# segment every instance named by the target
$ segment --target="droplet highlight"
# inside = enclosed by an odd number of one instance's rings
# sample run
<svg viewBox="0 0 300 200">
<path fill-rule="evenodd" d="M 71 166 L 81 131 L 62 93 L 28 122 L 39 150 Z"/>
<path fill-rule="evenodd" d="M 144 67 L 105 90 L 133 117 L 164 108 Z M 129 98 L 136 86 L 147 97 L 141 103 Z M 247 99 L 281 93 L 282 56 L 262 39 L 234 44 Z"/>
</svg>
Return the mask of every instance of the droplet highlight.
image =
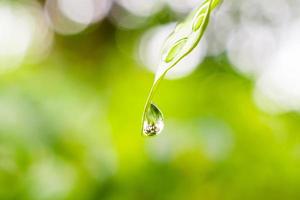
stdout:
<svg viewBox="0 0 300 200">
<path fill-rule="evenodd" d="M 162 112 L 160 111 L 158 107 L 151 103 L 151 104 L 145 114 L 145 118 L 143 124 L 143 134 L 146 136 L 155 136 L 159 134 L 160 134 L 164 127 L 164 123 L 163 116 Z"/>
</svg>

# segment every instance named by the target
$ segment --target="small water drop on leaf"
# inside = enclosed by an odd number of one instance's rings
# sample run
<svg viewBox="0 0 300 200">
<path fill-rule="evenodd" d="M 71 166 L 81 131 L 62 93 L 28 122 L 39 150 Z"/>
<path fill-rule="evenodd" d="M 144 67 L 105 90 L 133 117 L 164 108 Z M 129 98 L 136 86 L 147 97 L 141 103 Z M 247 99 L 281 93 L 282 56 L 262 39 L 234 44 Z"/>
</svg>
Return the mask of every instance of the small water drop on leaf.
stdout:
<svg viewBox="0 0 300 200">
<path fill-rule="evenodd" d="M 163 115 L 161 111 L 158 108 L 158 107 L 151 103 L 148 109 L 145 114 L 145 118 L 143 122 L 143 134 L 146 136 L 155 136 L 159 134 L 160 134 L 164 127 Z"/>
</svg>

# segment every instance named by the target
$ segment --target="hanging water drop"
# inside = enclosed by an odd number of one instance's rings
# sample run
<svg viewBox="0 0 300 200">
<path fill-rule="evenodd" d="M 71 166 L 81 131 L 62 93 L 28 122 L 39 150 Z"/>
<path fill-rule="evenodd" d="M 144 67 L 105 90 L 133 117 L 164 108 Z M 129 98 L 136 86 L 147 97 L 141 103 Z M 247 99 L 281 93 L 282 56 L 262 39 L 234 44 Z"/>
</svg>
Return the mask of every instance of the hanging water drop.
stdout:
<svg viewBox="0 0 300 200">
<path fill-rule="evenodd" d="M 146 136 L 155 136 L 159 134 L 160 134 L 164 127 L 164 124 L 162 112 L 158 109 L 158 107 L 151 103 L 145 114 L 145 118 L 143 122 L 143 134 Z"/>
</svg>

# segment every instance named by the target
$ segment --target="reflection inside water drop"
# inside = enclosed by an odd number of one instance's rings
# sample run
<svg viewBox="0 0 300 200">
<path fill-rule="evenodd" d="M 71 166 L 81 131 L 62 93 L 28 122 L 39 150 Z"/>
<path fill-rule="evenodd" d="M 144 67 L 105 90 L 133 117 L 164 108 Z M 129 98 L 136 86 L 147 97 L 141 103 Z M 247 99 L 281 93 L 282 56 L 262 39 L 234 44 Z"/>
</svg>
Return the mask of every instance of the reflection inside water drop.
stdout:
<svg viewBox="0 0 300 200">
<path fill-rule="evenodd" d="M 151 103 L 151 104 L 146 112 L 145 117 L 143 124 L 143 134 L 147 136 L 154 136 L 159 134 L 163 130 L 164 126 L 163 116 L 161 111 L 155 105 Z"/>
</svg>

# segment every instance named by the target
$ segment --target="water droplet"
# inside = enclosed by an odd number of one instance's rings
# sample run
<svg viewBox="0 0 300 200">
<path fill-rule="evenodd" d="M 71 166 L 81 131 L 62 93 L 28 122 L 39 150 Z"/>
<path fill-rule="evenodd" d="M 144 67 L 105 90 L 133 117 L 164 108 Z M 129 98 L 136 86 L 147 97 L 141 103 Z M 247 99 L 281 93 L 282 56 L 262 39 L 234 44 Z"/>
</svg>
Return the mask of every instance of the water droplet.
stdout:
<svg viewBox="0 0 300 200">
<path fill-rule="evenodd" d="M 158 109 L 158 107 L 151 103 L 151 104 L 146 112 L 145 117 L 143 124 L 143 134 L 146 136 L 155 136 L 159 134 L 160 134 L 164 127 L 164 124 L 162 112 Z"/>
</svg>

